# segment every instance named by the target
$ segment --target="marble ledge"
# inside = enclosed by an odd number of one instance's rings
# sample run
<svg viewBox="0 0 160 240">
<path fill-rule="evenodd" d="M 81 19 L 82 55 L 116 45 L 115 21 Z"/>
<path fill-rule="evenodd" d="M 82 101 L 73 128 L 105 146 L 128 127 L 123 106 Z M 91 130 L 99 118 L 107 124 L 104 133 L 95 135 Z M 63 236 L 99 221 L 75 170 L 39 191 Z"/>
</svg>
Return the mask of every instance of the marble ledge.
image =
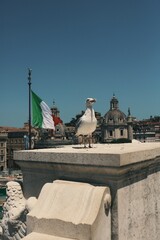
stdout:
<svg viewBox="0 0 160 240">
<path fill-rule="evenodd" d="M 148 143 L 132 142 L 134 143 L 116 144 L 93 144 L 93 148 L 85 148 L 81 145 L 66 145 L 54 148 L 40 149 L 28 150 L 14 151 L 14 160 L 18 161 L 35 162 L 48 162 L 55 164 L 55 163 L 62 164 L 85 165 L 99 166 L 110 167 L 119 167 L 129 165 L 135 163 L 139 163 L 145 161 L 153 160 L 159 158 L 160 154 L 160 142 L 155 143 Z"/>
</svg>

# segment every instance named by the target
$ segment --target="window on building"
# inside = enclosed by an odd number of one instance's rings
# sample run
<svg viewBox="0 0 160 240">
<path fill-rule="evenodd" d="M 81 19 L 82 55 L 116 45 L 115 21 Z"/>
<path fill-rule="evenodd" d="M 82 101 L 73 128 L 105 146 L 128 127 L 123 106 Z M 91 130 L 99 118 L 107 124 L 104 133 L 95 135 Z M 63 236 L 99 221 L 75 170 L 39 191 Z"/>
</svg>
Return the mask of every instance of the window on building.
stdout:
<svg viewBox="0 0 160 240">
<path fill-rule="evenodd" d="M 123 129 L 120 130 L 120 135 L 123 136 Z"/>
<path fill-rule="evenodd" d="M 4 160 L 4 156 L 1 156 L 0 159 L 2 162 Z"/>
<path fill-rule="evenodd" d="M 5 146 L 3 145 L 5 144 L 1 143 L 1 147 Z"/>
<path fill-rule="evenodd" d="M 4 152 L 5 151 L 1 150 L 1 154 L 4 154 Z"/>
<path fill-rule="evenodd" d="M 111 117 L 109 120 L 109 123 L 113 123 L 113 119 Z"/>
<path fill-rule="evenodd" d="M 111 130 L 109 132 L 111 138 L 113 135 L 113 131 Z"/>
</svg>

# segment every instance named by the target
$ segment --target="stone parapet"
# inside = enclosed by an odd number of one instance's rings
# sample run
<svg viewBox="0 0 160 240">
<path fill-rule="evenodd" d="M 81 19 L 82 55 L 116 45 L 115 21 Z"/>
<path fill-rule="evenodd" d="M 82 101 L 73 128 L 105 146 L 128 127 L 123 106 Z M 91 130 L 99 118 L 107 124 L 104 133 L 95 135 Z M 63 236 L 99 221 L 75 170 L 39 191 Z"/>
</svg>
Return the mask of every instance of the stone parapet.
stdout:
<svg viewBox="0 0 160 240">
<path fill-rule="evenodd" d="M 125 185 L 137 176 L 140 179 L 155 171 L 158 171 L 160 167 L 159 163 L 160 161 L 160 143 L 128 143 L 126 144 L 100 144 L 94 145 L 94 147 L 90 149 L 72 145 L 49 149 L 25 150 L 14 152 L 14 157 L 15 161 L 21 168 L 24 179 L 24 193 L 27 198 L 31 196 L 38 196 L 43 185 L 47 182 L 51 182 L 58 179 L 64 180 L 88 182 L 89 183 L 94 183 L 98 185 L 113 185 L 117 184 L 121 187 L 121 183 Z"/>
<path fill-rule="evenodd" d="M 78 145 L 65 146 L 57 148 L 22 151 L 14 152 L 14 158 L 16 162 L 21 168 L 23 174 L 24 184 L 24 193 L 26 197 L 34 196 L 38 197 L 43 185 L 48 182 L 52 182 L 57 179 L 62 180 L 90 183 L 96 186 L 108 186 L 111 191 L 112 200 L 111 213 L 111 240 L 139 240 L 143 239 L 148 240 L 158 240 L 160 235 L 160 192 L 159 188 L 160 182 L 160 143 L 137 143 L 115 144 L 96 144 L 90 149 L 85 149 Z"/>
</svg>

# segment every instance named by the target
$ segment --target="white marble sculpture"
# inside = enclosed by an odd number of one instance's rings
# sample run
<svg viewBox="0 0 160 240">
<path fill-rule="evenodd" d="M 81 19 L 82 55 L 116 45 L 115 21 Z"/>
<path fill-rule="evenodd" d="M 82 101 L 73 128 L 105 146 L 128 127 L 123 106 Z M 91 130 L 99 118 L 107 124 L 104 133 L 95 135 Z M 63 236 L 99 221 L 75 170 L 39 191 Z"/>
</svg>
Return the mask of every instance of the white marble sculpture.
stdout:
<svg viewBox="0 0 160 240">
<path fill-rule="evenodd" d="M 3 218 L 2 218 L 0 231 L 1 237 L 0 239 L 5 240 L 18 240 L 22 238 L 26 235 L 26 216 L 33 206 L 36 200 L 35 199 L 30 199 L 26 200 L 23 195 L 23 193 L 21 187 L 19 183 L 14 181 L 11 181 L 6 184 L 6 193 L 7 197 L 5 202 L 3 206 Z"/>
</svg>

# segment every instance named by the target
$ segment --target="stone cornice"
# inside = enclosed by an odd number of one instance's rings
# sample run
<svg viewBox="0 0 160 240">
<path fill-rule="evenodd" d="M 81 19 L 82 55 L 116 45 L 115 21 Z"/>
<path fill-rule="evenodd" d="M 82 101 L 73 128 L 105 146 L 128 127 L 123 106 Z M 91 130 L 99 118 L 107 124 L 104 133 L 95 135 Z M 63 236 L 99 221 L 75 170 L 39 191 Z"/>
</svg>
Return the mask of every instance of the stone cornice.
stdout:
<svg viewBox="0 0 160 240">
<path fill-rule="evenodd" d="M 80 165 L 87 165 L 107 167 L 121 167 L 126 166 L 132 164 L 137 164 L 144 161 L 149 161 L 156 158 L 160 156 L 160 143 L 135 143 L 137 144 L 131 143 L 124 144 L 96 144 L 90 149 L 86 148 L 76 145 L 65 146 L 56 148 L 44 149 L 32 150 L 14 151 L 14 159 L 17 161 L 24 161 L 37 162 L 58 163 L 62 164 L 63 163 L 67 164 Z"/>
</svg>

